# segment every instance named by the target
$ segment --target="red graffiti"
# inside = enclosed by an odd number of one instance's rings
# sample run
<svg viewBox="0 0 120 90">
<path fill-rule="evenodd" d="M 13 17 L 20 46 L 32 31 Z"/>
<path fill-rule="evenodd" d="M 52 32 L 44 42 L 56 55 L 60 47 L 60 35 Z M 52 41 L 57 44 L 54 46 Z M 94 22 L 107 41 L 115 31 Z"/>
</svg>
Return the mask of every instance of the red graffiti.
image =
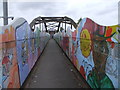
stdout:
<svg viewBox="0 0 120 90">
<path fill-rule="evenodd" d="M 80 68 L 80 72 L 84 79 L 86 79 L 84 67 L 82 65 Z"/>
</svg>

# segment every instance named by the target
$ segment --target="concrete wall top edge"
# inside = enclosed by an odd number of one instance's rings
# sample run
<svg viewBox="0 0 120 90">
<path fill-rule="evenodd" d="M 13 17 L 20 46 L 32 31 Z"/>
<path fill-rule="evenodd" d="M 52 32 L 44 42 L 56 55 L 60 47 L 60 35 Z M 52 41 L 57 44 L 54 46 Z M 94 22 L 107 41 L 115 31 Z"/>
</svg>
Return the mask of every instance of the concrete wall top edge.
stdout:
<svg viewBox="0 0 120 90">
<path fill-rule="evenodd" d="M 9 28 L 10 26 L 14 27 L 14 29 L 19 26 L 23 24 L 24 22 L 28 22 L 23 18 L 15 18 L 17 19 L 13 20 L 14 21 L 9 24 L 10 25 L 0 26 L 0 30 L 4 30 Z"/>
</svg>

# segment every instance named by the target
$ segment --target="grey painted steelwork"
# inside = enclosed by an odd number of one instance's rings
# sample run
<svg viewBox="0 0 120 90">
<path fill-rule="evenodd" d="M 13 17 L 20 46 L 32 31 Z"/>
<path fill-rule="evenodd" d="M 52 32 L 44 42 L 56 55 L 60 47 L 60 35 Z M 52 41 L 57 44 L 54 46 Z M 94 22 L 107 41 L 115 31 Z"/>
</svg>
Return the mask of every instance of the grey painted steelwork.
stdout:
<svg viewBox="0 0 120 90">
<path fill-rule="evenodd" d="M 11 18 L 13 21 L 14 17 L 9 17 L 8 16 L 8 4 L 7 0 L 3 0 L 3 16 L 0 16 L 0 18 L 3 18 L 4 25 L 8 25 L 8 19 Z"/>
<path fill-rule="evenodd" d="M 65 16 L 65 17 L 41 17 L 40 16 L 34 19 L 30 24 L 31 29 L 34 31 L 34 27 L 36 24 L 41 24 L 41 23 L 44 23 L 45 26 L 46 32 L 48 32 L 48 28 L 51 27 L 55 28 L 55 27 L 58 27 L 57 32 L 59 31 L 59 28 L 61 23 L 65 23 L 65 28 L 66 28 L 66 24 L 70 24 L 72 29 L 72 24 L 74 27 L 76 29 L 77 28 L 77 24 L 70 18 Z M 58 25 L 55 25 L 56 23 L 58 23 Z M 49 23 L 49 22 L 52 22 L 52 24 Z M 55 23 L 55 24 L 54 23 Z M 48 24 L 48 25 L 47 24 Z"/>
<path fill-rule="evenodd" d="M 4 21 L 4 25 L 7 25 L 8 23 L 8 5 L 7 0 L 4 0 L 3 3 L 3 15 L 4 19 L 3 17 Z"/>
</svg>

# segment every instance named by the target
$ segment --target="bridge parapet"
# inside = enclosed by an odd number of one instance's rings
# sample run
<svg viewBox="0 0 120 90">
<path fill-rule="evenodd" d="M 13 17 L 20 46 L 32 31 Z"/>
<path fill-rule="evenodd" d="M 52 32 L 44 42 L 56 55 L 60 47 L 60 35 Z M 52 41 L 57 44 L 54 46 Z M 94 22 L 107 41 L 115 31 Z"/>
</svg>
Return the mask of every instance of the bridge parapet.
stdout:
<svg viewBox="0 0 120 90">
<path fill-rule="evenodd" d="M 76 30 L 72 31 L 68 28 L 68 32 L 66 34 L 64 31 L 56 33 L 54 36 L 54 38 L 58 43 L 66 54 L 70 59 L 80 73 L 87 82 L 92 88 L 120 88 L 120 79 L 119 77 L 120 73 L 119 69 L 120 71 L 119 63 L 120 65 L 120 31 L 120 27 L 119 25 L 109 26 L 104 26 L 96 24 L 95 22 L 88 18 L 84 18 L 79 24 Z"/>
<path fill-rule="evenodd" d="M 0 88 L 19 88 L 24 82 L 31 70 L 35 64 L 35 63 L 42 52 L 46 44 L 50 37 L 50 36 L 48 33 L 40 31 L 38 27 L 33 31 L 31 29 L 29 25 L 26 20 L 22 18 L 19 18 L 15 20 L 9 25 L 5 25 L 7 26 L 0 27 L 0 62 Z"/>
</svg>

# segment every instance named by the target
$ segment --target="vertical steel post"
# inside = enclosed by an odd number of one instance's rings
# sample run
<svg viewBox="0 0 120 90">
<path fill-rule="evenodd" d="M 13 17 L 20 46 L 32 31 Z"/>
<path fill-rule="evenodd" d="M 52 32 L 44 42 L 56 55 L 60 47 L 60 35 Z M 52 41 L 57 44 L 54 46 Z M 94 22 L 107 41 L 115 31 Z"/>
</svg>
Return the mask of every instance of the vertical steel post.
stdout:
<svg viewBox="0 0 120 90">
<path fill-rule="evenodd" d="M 65 22 L 65 33 L 66 31 L 66 20 Z"/>
<path fill-rule="evenodd" d="M 71 25 L 71 30 L 72 28 L 72 23 Z"/>
<path fill-rule="evenodd" d="M 4 22 L 4 25 L 7 25 L 8 23 L 8 5 L 7 0 L 3 0 L 3 16 L 4 20 L 3 18 Z"/>
<path fill-rule="evenodd" d="M 40 32 L 41 30 L 41 24 L 40 22 L 39 26 Z"/>
</svg>

